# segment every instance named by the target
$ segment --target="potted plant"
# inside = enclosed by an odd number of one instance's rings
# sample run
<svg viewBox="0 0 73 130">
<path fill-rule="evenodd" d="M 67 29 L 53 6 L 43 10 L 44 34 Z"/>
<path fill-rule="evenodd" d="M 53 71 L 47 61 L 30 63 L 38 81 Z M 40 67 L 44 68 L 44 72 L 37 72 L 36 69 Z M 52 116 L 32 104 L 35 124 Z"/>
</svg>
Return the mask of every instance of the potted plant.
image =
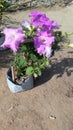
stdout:
<svg viewBox="0 0 73 130">
<path fill-rule="evenodd" d="M 3 48 L 9 48 L 13 51 L 14 55 L 14 59 L 10 68 L 7 73 L 7 79 L 8 85 L 11 91 L 14 92 L 19 92 L 24 90 L 31 89 L 33 86 L 33 77 L 35 78 L 41 75 L 44 69 L 48 66 L 50 62 L 50 58 L 56 49 L 58 45 L 59 38 L 62 38 L 58 36 L 60 35 L 61 37 L 61 32 L 57 33 L 54 29 L 57 29 L 58 27 L 58 26 L 57 22 L 53 21 L 46 16 L 47 15 L 37 11 L 32 11 L 29 15 L 30 21 L 31 22 L 24 20 L 21 23 L 21 27 L 17 28 L 5 28 L 3 32 L 5 36 L 5 40 L 3 44 L 2 45 Z"/>
</svg>

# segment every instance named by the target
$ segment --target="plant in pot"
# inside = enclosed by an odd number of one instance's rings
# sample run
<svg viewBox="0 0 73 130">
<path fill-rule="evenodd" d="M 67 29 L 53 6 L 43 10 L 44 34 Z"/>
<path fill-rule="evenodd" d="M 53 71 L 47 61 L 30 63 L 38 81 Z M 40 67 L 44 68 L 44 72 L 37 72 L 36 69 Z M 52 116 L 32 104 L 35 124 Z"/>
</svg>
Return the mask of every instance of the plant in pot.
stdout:
<svg viewBox="0 0 73 130">
<path fill-rule="evenodd" d="M 45 68 L 48 67 L 48 66 L 50 62 L 50 58 L 56 49 L 57 49 L 59 40 L 61 40 L 58 38 L 61 38 L 61 32 L 57 33 L 54 29 L 58 28 L 58 26 L 57 22 L 53 21 L 46 16 L 47 15 L 37 11 L 32 11 L 29 15 L 30 21 L 31 22 L 24 20 L 21 23 L 21 27 L 17 28 L 5 28 L 3 32 L 5 36 L 5 40 L 3 44 L 2 45 L 3 48 L 9 48 L 13 51 L 14 55 L 14 59 L 11 66 L 8 70 L 7 75 L 7 79 L 8 85 L 11 91 L 14 92 L 19 92 L 25 90 L 27 90 L 33 88 L 33 77 L 35 78 L 39 76 L 41 76 L 42 73 Z"/>
</svg>

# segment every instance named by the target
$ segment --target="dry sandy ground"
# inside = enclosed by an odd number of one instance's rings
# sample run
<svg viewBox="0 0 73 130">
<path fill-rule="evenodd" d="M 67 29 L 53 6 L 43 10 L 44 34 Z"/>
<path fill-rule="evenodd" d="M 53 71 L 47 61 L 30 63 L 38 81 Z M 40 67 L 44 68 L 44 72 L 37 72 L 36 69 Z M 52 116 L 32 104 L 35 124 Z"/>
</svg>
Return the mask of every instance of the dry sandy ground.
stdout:
<svg viewBox="0 0 73 130">
<path fill-rule="evenodd" d="M 60 52 L 56 52 L 54 57 L 53 58 L 53 65 L 48 69 L 50 70 L 46 70 L 42 76 L 36 80 L 35 85 L 35 86 L 37 86 L 30 90 L 15 94 L 11 93 L 7 86 L 6 77 L 7 65 L 8 61 L 12 58 L 9 50 L 5 52 L 0 52 L 0 130 L 73 130 L 73 49 L 71 48 L 63 48 L 65 49 L 58 51 Z M 69 6 L 65 8 L 58 10 L 57 9 L 51 10 L 49 8 L 43 9 L 45 8 L 39 8 L 39 10 L 45 13 L 51 18 L 57 21 L 60 25 L 63 32 L 72 32 L 73 30 L 73 5 Z M 7 14 L 10 18 L 10 20 L 19 22 L 20 21 L 24 19 L 22 18 L 28 18 L 28 14 L 30 10 L 31 9 L 23 11 L 19 11 L 15 13 Z M 72 36 L 71 38 L 71 42 L 73 42 L 73 41 Z"/>
</svg>

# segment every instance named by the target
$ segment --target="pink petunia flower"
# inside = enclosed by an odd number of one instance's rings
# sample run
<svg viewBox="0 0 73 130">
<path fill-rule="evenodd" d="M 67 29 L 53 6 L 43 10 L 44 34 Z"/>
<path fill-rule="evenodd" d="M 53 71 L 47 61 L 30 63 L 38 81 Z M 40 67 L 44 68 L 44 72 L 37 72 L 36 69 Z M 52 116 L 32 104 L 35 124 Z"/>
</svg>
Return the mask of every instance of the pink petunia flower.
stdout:
<svg viewBox="0 0 73 130">
<path fill-rule="evenodd" d="M 22 26 L 29 30 L 31 30 L 31 26 L 30 22 L 29 22 L 25 20 L 24 19 L 21 23 Z"/>
<path fill-rule="evenodd" d="M 57 22 L 50 20 L 45 14 L 41 13 L 38 11 L 32 11 L 29 16 L 31 17 L 31 23 L 36 27 L 43 27 L 44 26 L 48 31 L 48 29 L 51 30 L 55 28 L 58 28 L 58 26 Z"/>
<path fill-rule="evenodd" d="M 46 46 L 45 50 L 45 54 L 47 58 L 50 58 L 52 54 L 52 48 L 47 46 Z"/>
<path fill-rule="evenodd" d="M 2 47 L 6 48 L 10 48 L 11 49 L 15 52 L 17 52 L 18 48 L 19 50 L 19 45 L 24 42 L 26 37 L 24 33 L 23 32 L 22 28 L 16 28 L 18 29 L 10 28 L 5 28 L 4 31 L 5 36 L 5 40 L 3 44 L 2 43 Z"/>
<path fill-rule="evenodd" d="M 42 35 L 38 37 L 34 37 L 33 41 L 34 39 L 34 47 L 37 52 L 41 55 L 46 54 L 47 56 L 48 52 L 47 54 L 48 49 L 45 48 L 47 47 L 51 47 L 55 39 L 54 36 L 49 36 L 45 33 L 42 34 Z"/>
</svg>

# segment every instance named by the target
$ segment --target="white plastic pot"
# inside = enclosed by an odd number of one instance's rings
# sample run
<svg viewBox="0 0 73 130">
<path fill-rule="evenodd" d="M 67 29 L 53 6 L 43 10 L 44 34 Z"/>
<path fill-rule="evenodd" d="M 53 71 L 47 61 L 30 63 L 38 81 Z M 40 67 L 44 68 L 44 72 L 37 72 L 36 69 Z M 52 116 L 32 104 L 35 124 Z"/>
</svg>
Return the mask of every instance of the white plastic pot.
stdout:
<svg viewBox="0 0 73 130">
<path fill-rule="evenodd" d="M 12 82 L 11 75 L 11 69 L 9 68 L 7 72 L 6 79 L 7 77 L 7 83 L 9 88 L 11 92 L 15 93 L 23 91 L 28 90 L 33 88 L 33 76 L 32 75 L 27 78 L 21 85 L 15 84 L 16 83 Z"/>
</svg>

